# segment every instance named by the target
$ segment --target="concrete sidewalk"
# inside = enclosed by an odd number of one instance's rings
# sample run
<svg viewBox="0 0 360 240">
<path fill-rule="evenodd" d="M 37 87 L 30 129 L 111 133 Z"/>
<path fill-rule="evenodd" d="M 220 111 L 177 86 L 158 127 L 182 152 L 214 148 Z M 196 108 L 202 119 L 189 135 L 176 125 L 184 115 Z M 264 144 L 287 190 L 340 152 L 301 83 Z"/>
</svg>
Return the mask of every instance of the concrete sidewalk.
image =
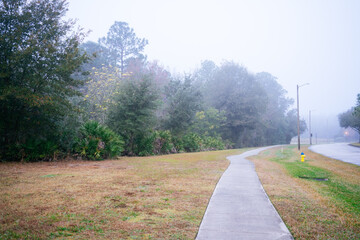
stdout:
<svg viewBox="0 0 360 240">
<path fill-rule="evenodd" d="M 272 147 L 266 147 L 249 151 L 239 155 L 227 157 L 232 162 L 219 181 L 211 198 L 203 219 L 196 239 L 200 240 L 241 239 L 257 239 L 261 240 L 270 239 L 294 239 L 273 206 L 264 190 L 258 177 L 253 163 L 245 159 L 246 157 L 259 154 L 259 152 Z"/>
</svg>

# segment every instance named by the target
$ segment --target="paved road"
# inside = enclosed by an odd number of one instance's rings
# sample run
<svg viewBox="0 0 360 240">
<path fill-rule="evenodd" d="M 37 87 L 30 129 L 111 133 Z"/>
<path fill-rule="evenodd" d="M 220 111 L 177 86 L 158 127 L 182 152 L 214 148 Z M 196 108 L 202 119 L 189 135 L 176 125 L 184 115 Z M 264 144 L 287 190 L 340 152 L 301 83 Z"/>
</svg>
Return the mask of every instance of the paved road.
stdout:
<svg viewBox="0 0 360 240">
<path fill-rule="evenodd" d="M 312 145 L 309 149 L 312 151 L 323 155 L 332 158 L 360 166 L 360 148 L 351 146 L 346 143 L 334 143 L 336 144 L 332 144 Z"/>
<path fill-rule="evenodd" d="M 227 157 L 232 162 L 219 181 L 211 198 L 208 207 L 206 211 L 197 236 L 196 240 L 220 240 L 245 239 L 272 240 L 279 239 L 283 240 L 288 239 L 294 239 L 273 206 L 263 188 L 255 171 L 254 164 L 245 158 L 249 156 L 256 155 L 261 151 L 270 147 L 266 147 L 246 152 L 240 155 Z"/>
</svg>

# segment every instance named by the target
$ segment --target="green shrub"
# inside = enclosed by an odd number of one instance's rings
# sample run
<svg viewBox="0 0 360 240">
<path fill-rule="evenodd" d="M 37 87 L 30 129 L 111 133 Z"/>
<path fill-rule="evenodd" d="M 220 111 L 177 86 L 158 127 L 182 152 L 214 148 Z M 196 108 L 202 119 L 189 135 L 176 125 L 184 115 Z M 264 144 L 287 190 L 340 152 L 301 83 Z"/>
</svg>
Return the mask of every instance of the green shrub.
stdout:
<svg viewBox="0 0 360 240">
<path fill-rule="evenodd" d="M 22 161 L 27 161 L 48 160 L 52 160 L 57 157 L 56 156 L 58 152 L 58 148 L 57 144 L 53 141 L 46 139 L 30 138 L 23 144 L 19 144 L 15 146 L 13 150 L 17 150 L 18 152 L 17 154 Z"/>
<path fill-rule="evenodd" d="M 135 150 L 134 154 L 137 155 L 142 156 L 146 156 L 153 155 L 154 153 L 153 148 L 154 150 L 153 144 L 155 140 L 156 136 L 156 134 L 154 133 L 148 133 L 150 134 L 139 136 L 137 137 L 135 142 L 136 142 L 134 150 Z"/>
<path fill-rule="evenodd" d="M 184 146 L 182 137 L 177 136 L 173 136 L 172 138 L 172 142 L 174 147 L 173 152 L 177 152 L 177 153 L 186 151 L 184 150 Z"/>
<path fill-rule="evenodd" d="M 174 152 L 176 152 L 176 150 L 172 141 L 172 136 L 170 131 L 168 130 L 164 130 L 166 131 L 158 131 L 154 132 L 155 138 L 153 144 L 153 150 L 154 154 L 168 154 Z"/>
<path fill-rule="evenodd" d="M 195 133 L 187 133 L 189 134 L 184 135 L 182 139 L 184 150 L 187 152 L 192 152 L 201 151 L 203 148 L 203 142 L 200 136 Z"/>
<path fill-rule="evenodd" d="M 82 126 L 79 131 L 79 136 L 76 142 L 75 148 L 75 152 L 88 159 L 93 160 L 100 160 L 109 157 L 113 157 L 121 154 L 123 150 L 123 146 L 124 142 L 120 137 L 107 127 L 102 125 L 95 121 L 89 121 Z"/>
<path fill-rule="evenodd" d="M 204 148 L 206 148 L 202 150 L 221 150 L 225 149 L 225 145 L 221 137 L 215 137 L 205 136 L 204 138 L 203 136 L 203 140 Z"/>
</svg>

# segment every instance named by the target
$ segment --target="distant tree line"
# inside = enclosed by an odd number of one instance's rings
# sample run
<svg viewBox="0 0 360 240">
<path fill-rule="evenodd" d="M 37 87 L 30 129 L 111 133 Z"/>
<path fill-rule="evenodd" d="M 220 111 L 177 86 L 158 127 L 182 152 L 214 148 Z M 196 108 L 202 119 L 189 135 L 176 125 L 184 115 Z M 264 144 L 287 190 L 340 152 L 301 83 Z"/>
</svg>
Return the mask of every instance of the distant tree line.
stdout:
<svg viewBox="0 0 360 240">
<path fill-rule="evenodd" d="M 275 77 L 267 72 L 252 74 L 244 67 L 232 61 L 224 62 L 220 65 L 208 60 L 202 62 L 201 67 L 190 74 L 173 76 L 156 62 L 148 62 L 143 52 L 149 41 L 137 37 L 133 29 L 125 22 L 115 22 L 111 27 L 106 37 L 99 39 L 98 43 L 88 42 L 81 44 L 84 37 L 83 33 L 73 30 L 73 22 L 62 20 L 68 8 L 66 1 L 58 0 L 17 1 L 5 0 L 0 3 L 0 115 L 0 161 L 23 161 L 50 160 L 67 156 L 74 156 L 94 160 L 123 155 L 147 155 L 222 149 L 290 143 L 292 137 L 297 134 L 297 118 L 294 110 L 289 108 L 293 101 L 285 96 L 286 92 L 277 82 Z M 301 120 L 301 131 L 306 130 L 305 122 Z"/>
<path fill-rule="evenodd" d="M 356 105 L 345 112 L 342 113 L 338 115 L 339 121 L 340 126 L 344 128 L 350 128 L 356 131 L 359 135 L 360 136 L 360 92 L 357 96 L 357 101 Z M 360 142 L 360 138 L 359 139 L 359 144 Z"/>
</svg>

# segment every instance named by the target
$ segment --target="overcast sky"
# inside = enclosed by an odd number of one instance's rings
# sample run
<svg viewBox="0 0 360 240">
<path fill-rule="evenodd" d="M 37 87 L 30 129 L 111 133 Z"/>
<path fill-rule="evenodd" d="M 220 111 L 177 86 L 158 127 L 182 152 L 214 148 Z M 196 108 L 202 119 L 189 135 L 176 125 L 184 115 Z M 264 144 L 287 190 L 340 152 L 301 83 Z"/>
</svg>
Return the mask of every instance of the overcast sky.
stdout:
<svg viewBox="0 0 360 240">
<path fill-rule="evenodd" d="M 302 117 L 307 119 L 309 110 L 314 110 L 314 116 L 334 116 L 354 106 L 356 102 L 356 96 L 360 91 L 360 1 L 354 0 L 217 0 L 70 0 L 68 16 L 79 20 L 78 24 L 86 30 L 91 30 L 87 40 L 96 41 L 106 35 L 111 25 L 116 21 L 123 21 L 128 23 L 139 37 L 149 39 L 149 44 L 144 50 L 150 60 L 157 60 L 171 72 L 190 72 L 200 65 L 203 60 L 212 60 L 219 65 L 225 60 L 232 60 L 248 68 L 249 71 L 255 73 L 265 71 L 277 77 L 279 82 L 288 92 L 288 96 L 296 100 L 296 85 L 311 84 L 300 88 L 300 109 Z"/>
</svg>

